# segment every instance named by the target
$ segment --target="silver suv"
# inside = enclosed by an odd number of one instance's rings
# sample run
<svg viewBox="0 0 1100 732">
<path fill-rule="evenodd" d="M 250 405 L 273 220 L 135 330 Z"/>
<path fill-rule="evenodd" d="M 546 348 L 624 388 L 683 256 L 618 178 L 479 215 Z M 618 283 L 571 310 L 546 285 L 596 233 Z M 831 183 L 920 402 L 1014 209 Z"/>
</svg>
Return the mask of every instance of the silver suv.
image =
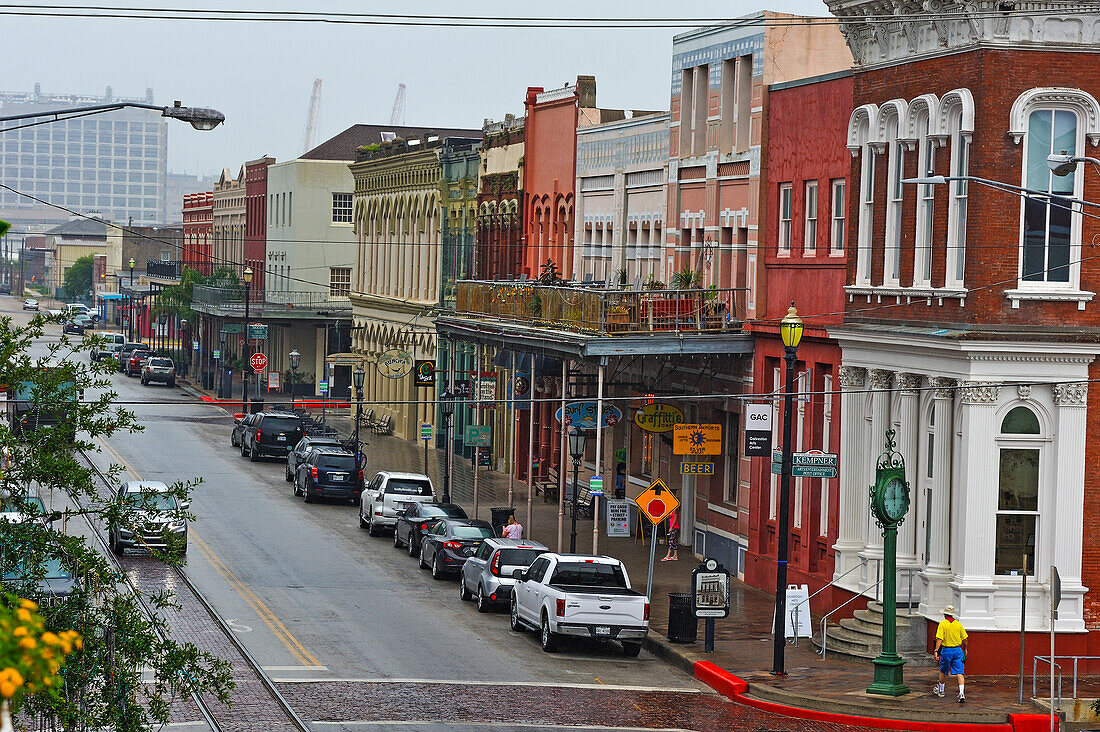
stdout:
<svg viewBox="0 0 1100 732">
<path fill-rule="evenodd" d="M 470 600 L 471 594 L 475 598 L 479 612 L 485 613 L 496 607 L 506 606 L 510 601 L 515 581 L 512 574 L 515 569 L 525 569 L 541 554 L 550 550 L 545 545 L 533 541 L 502 538 L 486 538 L 475 553 L 465 560 L 459 578 L 461 600 Z"/>
<path fill-rule="evenodd" d="M 119 505 L 121 515 L 110 523 L 109 530 L 109 543 L 113 552 L 121 556 L 126 548 L 150 549 L 174 549 L 180 554 L 187 554 L 187 521 L 185 512 L 189 507 L 189 502 L 178 502 L 165 483 L 158 481 L 129 481 L 122 484 L 116 492 L 115 500 Z"/>
<path fill-rule="evenodd" d="M 377 536 L 381 529 L 392 529 L 396 524 L 398 515 L 414 503 L 435 501 L 434 489 L 430 480 L 426 475 L 421 474 L 379 471 L 364 489 L 361 496 L 359 523 L 361 528 L 366 528 L 370 536 Z"/>
</svg>

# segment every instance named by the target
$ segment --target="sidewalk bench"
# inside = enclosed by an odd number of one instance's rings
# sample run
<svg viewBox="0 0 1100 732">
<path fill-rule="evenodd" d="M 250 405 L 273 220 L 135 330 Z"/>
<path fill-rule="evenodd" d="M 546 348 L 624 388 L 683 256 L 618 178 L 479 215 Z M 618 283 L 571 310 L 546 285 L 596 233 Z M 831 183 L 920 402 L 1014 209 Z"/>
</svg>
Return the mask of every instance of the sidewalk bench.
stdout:
<svg viewBox="0 0 1100 732">
<path fill-rule="evenodd" d="M 392 433 L 392 416 L 388 414 L 382 417 L 374 426 L 372 429 L 376 434 L 387 435 Z"/>
</svg>

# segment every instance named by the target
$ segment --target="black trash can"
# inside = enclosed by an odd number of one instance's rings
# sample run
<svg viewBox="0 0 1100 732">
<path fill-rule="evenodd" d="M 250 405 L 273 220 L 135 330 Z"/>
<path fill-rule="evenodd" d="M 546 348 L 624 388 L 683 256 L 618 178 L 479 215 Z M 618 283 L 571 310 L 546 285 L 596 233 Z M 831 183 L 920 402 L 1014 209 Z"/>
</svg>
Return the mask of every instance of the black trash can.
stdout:
<svg viewBox="0 0 1100 732">
<path fill-rule="evenodd" d="M 680 593 L 669 593 L 668 640 L 673 643 L 694 643 L 697 639 L 697 619 L 692 612 L 692 593 L 682 592 Z"/>
<path fill-rule="evenodd" d="M 514 514 L 515 510 L 513 507 L 490 507 L 491 515 L 491 523 L 495 531 L 499 535 L 503 526 L 507 525 L 508 517 Z"/>
</svg>

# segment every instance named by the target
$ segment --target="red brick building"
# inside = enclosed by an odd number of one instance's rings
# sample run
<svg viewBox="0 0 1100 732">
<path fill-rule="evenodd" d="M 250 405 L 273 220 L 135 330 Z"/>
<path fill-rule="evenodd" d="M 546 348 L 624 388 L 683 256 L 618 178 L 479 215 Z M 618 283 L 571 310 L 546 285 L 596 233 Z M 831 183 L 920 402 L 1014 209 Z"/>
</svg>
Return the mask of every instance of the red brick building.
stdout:
<svg viewBox="0 0 1100 732">
<path fill-rule="evenodd" d="M 521 262 L 524 225 L 523 214 L 523 172 L 525 119 L 507 115 L 503 122 L 487 121 L 484 127 L 484 137 L 480 152 L 482 164 L 478 182 L 478 206 L 477 229 L 475 240 L 474 279 L 486 280 L 511 279 L 523 271 Z"/>
<path fill-rule="evenodd" d="M 262 300 L 265 287 L 267 213 L 267 189 L 268 167 L 276 162 L 272 157 L 264 157 L 259 159 L 247 162 L 244 166 L 245 190 L 245 226 L 244 249 L 245 265 L 253 269 L 254 277 L 251 287 L 254 299 Z"/>
<path fill-rule="evenodd" d="M 1063 177 L 1053 174 L 1046 157 L 1052 154 L 1086 155 L 1100 140 L 1100 56 L 1092 33 L 1100 19 L 1094 8 L 1053 5 L 1021 11 L 1002 3 L 995 18 L 951 0 L 931 14 L 907 5 L 889 26 L 865 22 L 879 7 L 861 0 L 833 0 L 828 5 L 838 15 L 857 64 L 847 146 L 853 155 L 845 323 L 831 331 L 843 348 L 840 502 L 835 574 L 862 566 L 840 582 L 853 591 L 870 589 L 883 551 L 880 531 L 867 514 L 867 491 L 887 428 L 895 429 L 911 485 L 911 507 L 899 534 L 899 591 L 914 594 L 930 633 L 950 602 L 980 649 L 967 665 L 970 673 L 1014 672 L 1021 610 L 1029 629 L 1028 654 L 1042 653 L 1050 626 L 1051 565 L 1061 576 L 1058 654 L 1100 654 L 1100 549 L 1082 539 L 1100 529 L 1100 451 L 1089 437 L 1100 427 L 1100 397 L 1087 381 L 1099 375 L 1100 322 L 1094 297 L 1100 282 L 1100 262 L 1083 246 L 1100 234 L 1096 220 L 1082 214 L 1076 199 L 1100 201 L 1100 176 L 1080 165 Z M 1043 193 L 1025 200 L 996 186 L 1001 183 Z M 938 184 L 904 182 L 928 176 L 958 177 Z M 1021 608 L 1021 577 L 1027 557 L 1027 603 Z"/>
<path fill-rule="evenodd" d="M 852 72 L 844 72 L 771 85 L 767 89 L 769 123 L 764 130 L 761 159 L 766 182 L 761 230 L 766 246 L 761 249 L 763 263 L 758 302 L 759 319 L 750 325 L 754 335 L 753 394 L 778 394 L 784 391 L 785 365 L 778 326 L 792 301 L 807 324 L 798 352 L 796 389 L 807 396 L 796 400 L 792 433 L 796 452 L 814 449 L 836 453 L 840 447 L 838 378 L 841 356 L 840 346 L 830 338 L 827 328 L 841 322 L 844 309 L 847 197 L 847 179 L 851 158 L 845 147 L 852 96 Z M 833 544 L 837 538 L 837 480 L 793 478 L 788 582 L 819 588 L 829 584 L 833 576 Z M 759 587 L 775 587 L 779 477 L 771 473 L 769 459 L 752 460 L 746 581 Z M 773 434 L 782 435 L 782 401 L 771 399 Z M 826 612 L 836 604 L 832 595 L 825 591 L 812 602 L 814 612 Z"/>
<path fill-rule="evenodd" d="M 213 250 L 213 192 L 210 191 L 185 195 L 183 199 L 183 247 L 181 251 L 181 259 L 186 266 L 205 274 L 209 274 L 212 268 Z"/>
</svg>

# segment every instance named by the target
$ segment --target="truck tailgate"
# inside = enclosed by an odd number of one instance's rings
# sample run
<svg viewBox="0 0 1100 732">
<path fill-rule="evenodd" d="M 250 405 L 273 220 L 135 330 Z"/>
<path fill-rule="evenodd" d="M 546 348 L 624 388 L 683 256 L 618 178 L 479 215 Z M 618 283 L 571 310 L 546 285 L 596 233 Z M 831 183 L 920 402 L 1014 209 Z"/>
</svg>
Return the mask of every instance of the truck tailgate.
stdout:
<svg viewBox="0 0 1100 732">
<path fill-rule="evenodd" d="M 566 612 L 563 621 L 567 623 L 621 626 L 642 626 L 647 624 L 645 617 L 646 598 L 640 595 L 580 593 L 570 592 L 566 594 Z"/>
</svg>

